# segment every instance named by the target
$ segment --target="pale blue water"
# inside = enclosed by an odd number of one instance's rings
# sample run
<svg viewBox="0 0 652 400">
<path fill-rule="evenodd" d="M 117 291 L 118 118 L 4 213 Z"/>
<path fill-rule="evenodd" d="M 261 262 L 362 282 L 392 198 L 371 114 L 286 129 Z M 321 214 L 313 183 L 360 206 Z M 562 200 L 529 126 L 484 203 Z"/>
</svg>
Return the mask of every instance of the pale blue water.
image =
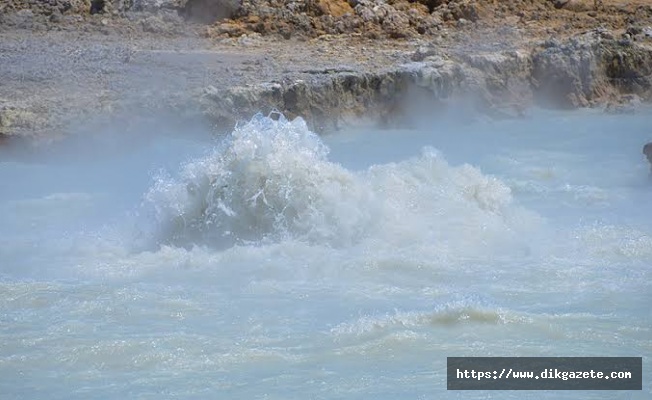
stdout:
<svg viewBox="0 0 652 400">
<path fill-rule="evenodd" d="M 640 148 L 652 138 L 651 112 L 613 117 L 593 112 L 539 113 L 529 119 L 426 125 L 417 130 L 357 130 L 318 139 L 301 124 L 255 119 L 221 145 L 206 135 L 175 131 L 127 138 L 106 132 L 94 139 L 74 141 L 27 156 L 0 149 L 0 399 L 226 398 L 307 399 L 423 399 L 446 398 L 648 399 L 652 393 L 648 374 L 652 349 L 652 179 Z M 644 374 L 642 392 L 446 392 L 446 356 L 643 356 Z"/>
</svg>

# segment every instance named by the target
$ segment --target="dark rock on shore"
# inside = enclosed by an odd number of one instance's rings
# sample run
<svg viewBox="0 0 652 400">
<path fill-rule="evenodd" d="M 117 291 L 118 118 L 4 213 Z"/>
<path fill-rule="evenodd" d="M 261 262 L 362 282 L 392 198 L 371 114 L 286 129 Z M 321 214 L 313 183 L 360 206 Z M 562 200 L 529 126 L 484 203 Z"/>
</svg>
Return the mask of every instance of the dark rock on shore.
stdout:
<svg viewBox="0 0 652 400">
<path fill-rule="evenodd" d="M 643 147 L 643 153 L 646 157 L 649 163 L 650 163 L 651 170 L 652 172 L 652 142 L 648 143 Z"/>
</svg>

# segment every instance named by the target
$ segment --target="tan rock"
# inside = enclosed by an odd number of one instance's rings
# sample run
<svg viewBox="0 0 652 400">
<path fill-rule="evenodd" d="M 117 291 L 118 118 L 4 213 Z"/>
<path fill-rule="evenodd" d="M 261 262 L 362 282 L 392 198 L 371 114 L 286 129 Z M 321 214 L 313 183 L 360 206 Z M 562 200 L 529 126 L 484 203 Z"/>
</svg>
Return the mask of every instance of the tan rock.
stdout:
<svg viewBox="0 0 652 400">
<path fill-rule="evenodd" d="M 91 5 L 91 1 L 89 0 L 71 0 L 70 3 L 71 6 L 70 13 L 79 14 L 86 14 L 90 12 Z"/>
<path fill-rule="evenodd" d="M 260 22 L 261 20 L 260 16 L 254 15 L 250 16 L 247 16 L 244 21 L 249 24 L 256 24 Z"/>
<path fill-rule="evenodd" d="M 217 26 L 217 30 L 218 34 L 226 34 L 231 37 L 239 36 L 245 33 L 244 29 L 241 25 L 234 21 L 229 21 L 221 23 Z"/>
<path fill-rule="evenodd" d="M 334 17 L 340 17 L 346 14 L 353 14 L 354 11 L 346 0 L 318 0 L 317 5 L 318 9 L 325 15 L 330 15 Z"/>
<path fill-rule="evenodd" d="M 37 126 L 37 119 L 34 113 L 22 109 L 7 108 L 3 109 L 0 109 L 0 134 L 10 134 L 14 131 L 22 129 L 29 129 Z"/>
</svg>

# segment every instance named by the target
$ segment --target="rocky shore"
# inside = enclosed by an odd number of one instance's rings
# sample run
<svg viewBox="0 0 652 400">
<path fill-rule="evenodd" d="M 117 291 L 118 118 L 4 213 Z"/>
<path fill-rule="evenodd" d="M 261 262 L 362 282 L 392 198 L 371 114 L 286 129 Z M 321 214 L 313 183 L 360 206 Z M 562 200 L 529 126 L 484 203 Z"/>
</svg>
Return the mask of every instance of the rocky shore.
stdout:
<svg viewBox="0 0 652 400">
<path fill-rule="evenodd" d="M 524 0 L 515 2 L 431 1 L 242 0 L 238 2 L 178 0 L 69 0 L 35 1 L 11 0 L 0 8 L 0 136 L 52 140 L 91 120 L 170 117 L 180 120 L 201 121 L 225 130 L 256 112 L 280 111 L 290 117 L 301 116 L 318 132 L 327 132 L 354 123 L 403 124 L 413 116 L 430 115 L 463 105 L 473 111 L 496 118 L 522 117 L 530 106 L 564 108 L 599 107 L 609 112 L 636 112 L 640 104 L 652 101 L 652 6 L 645 2 Z"/>
</svg>

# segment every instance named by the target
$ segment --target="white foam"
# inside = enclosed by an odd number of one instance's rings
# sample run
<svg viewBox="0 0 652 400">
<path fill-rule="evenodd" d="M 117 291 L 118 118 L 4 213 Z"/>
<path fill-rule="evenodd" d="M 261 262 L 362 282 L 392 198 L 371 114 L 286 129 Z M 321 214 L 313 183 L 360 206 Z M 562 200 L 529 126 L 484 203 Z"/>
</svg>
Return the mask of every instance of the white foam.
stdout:
<svg viewBox="0 0 652 400">
<path fill-rule="evenodd" d="M 318 137 L 308 130 L 301 118 L 290 122 L 283 119 L 276 121 L 258 115 L 247 124 L 236 129 L 210 156 L 186 164 L 177 180 L 160 178 L 145 197 L 153 204 L 167 240 L 173 243 L 193 242 L 217 245 L 251 241 L 276 240 L 289 236 L 315 242 L 346 243 L 359 239 L 373 222 L 374 198 L 366 183 L 354 174 L 338 165 L 327 161 L 328 150 Z"/>
<path fill-rule="evenodd" d="M 466 301 L 459 301 L 444 304 L 431 311 L 420 312 L 414 311 L 396 311 L 392 314 L 388 314 L 377 316 L 364 316 L 354 321 L 340 324 L 331 329 L 331 334 L 337 337 L 354 336 L 363 336 L 378 333 L 384 333 L 395 330 L 410 330 L 450 326 L 461 324 L 494 324 L 527 323 L 531 322 L 529 318 L 499 308 L 483 306 Z"/>
<path fill-rule="evenodd" d="M 303 120 L 286 121 L 282 118 L 277 121 L 258 115 L 248 123 L 239 127 L 207 157 L 192 161 L 184 165 L 178 177 L 159 177 L 145 198 L 153 206 L 158 223 L 158 238 L 161 242 L 177 245 L 204 244 L 216 247 L 230 246 L 237 243 L 266 242 L 291 239 L 334 246 L 349 246 L 367 239 L 388 241 L 393 243 L 410 241 L 454 243 L 457 250 L 477 244 L 483 246 L 513 236 L 514 227 L 523 225 L 524 218 L 530 218 L 512 203 L 511 190 L 502 182 L 469 165 L 453 167 L 433 148 L 424 148 L 420 156 L 398 163 L 373 166 L 365 171 L 353 172 L 327 159 L 328 149 L 318 136 L 308 130 Z"/>
</svg>

